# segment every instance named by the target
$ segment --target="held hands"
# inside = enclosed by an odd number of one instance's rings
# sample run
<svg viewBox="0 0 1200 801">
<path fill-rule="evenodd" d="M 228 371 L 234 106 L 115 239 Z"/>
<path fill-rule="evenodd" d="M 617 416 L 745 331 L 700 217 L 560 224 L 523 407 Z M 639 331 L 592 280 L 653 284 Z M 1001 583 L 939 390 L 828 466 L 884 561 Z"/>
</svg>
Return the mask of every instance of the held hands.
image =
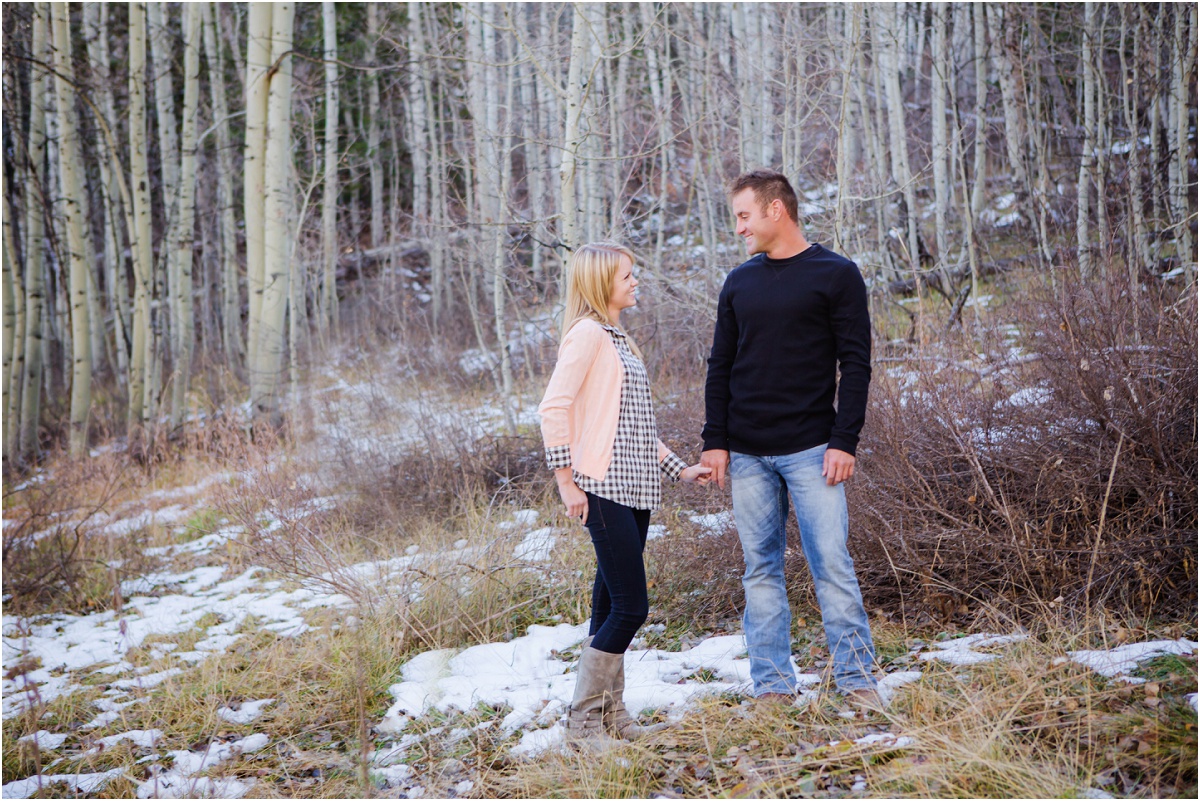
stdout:
<svg viewBox="0 0 1200 801">
<path fill-rule="evenodd" d="M 701 485 L 705 485 L 709 482 L 712 469 L 701 464 L 690 466 L 681 471 L 679 479 L 684 482 L 691 483 L 693 482 Z"/>
<path fill-rule="evenodd" d="M 729 465 L 730 459 L 728 450 L 712 449 L 701 452 L 700 466 L 710 468 L 711 474 L 708 479 L 714 480 L 721 489 L 725 489 L 725 478 Z"/>
</svg>

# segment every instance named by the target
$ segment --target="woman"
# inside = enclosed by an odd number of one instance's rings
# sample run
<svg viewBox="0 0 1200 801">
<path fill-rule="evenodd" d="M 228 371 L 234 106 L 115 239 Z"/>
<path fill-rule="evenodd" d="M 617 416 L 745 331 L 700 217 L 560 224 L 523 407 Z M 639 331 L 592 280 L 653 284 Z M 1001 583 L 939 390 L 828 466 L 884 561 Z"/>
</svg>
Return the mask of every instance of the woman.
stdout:
<svg viewBox="0 0 1200 801">
<path fill-rule="evenodd" d="M 624 652 L 649 613 L 643 554 L 651 510 L 660 506 L 660 471 L 675 480 L 706 482 L 710 467 L 688 466 L 658 439 L 647 373 L 640 351 L 619 324 L 620 312 L 637 304 L 632 251 L 619 245 L 601 242 L 580 246 L 571 259 L 559 357 L 539 410 L 548 466 L 553 470 L 568 516 L 580 519 L 590 532 L 597 558 L 590 637 L 584 641 L 575 691 L 566 722 L 566 740 L 575 747 L 596 748 L 613 744 L 610 735 L 633 740 L 657 728 L 639 726 L 624 707 Z"/>
</svg>

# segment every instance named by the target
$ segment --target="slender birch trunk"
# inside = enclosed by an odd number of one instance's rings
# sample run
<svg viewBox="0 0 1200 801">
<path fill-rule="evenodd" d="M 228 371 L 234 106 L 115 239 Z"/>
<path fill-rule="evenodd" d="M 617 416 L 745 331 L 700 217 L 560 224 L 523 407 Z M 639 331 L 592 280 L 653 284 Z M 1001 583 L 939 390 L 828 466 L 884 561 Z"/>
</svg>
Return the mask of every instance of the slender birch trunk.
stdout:
<svg viewBox="0 0 1200 801">
<path fill-rule="evenodd" d="M 323 194 L 322 213 L 323 277 L 320 295 L 321 299 L 318 323 L 323 332 L 328 326 L 337 329 L 339 319 L 336 280 L 338 249 L 337 232 L 338 162 L 340 155 L 338 148 L 338 128 L 339 96 L 337 54 L 336 4 L 327 1 L 322 3 L 324 46 L 325 109 Z M 412 3 L 409 14 L 420 16 L 420 3 Z"/>
<path fill-rule="evenodd" d="M 1190 107 L 1194 108 L 1195 95 L 1188 92 L 1188 73 L 1195 71 L 1197 47 L 1196 42 L 1196 10 L 1194 6 L 1176 5 L 1172 8 L 1174 15 L 1174 30 L 1171 39 L 1171 81 L 1170 86 L 1168 140 L 1171 154 L 1168 171 L 1168 191 L 1179 258 L 1191 277 L 1195 258 L 1192 232 L 1193 220 L 1190 214 L 1190 199 L 1194 198 L 1196 192 L 1189 184 L 1189 156 L 1192 150 L 1188 145 L 1188 130 L 1191 123 Z"/>
<path fill-rule="evenodd" d="M 970 212 L 976 221 L 982 212 L 986 201 L 987 161 L 987 135 L 986 104 L 988 92 L 987 74 L 989 62 L 987 58 L 985 7 L 983 3 L 972 3 L 972 15 L 974 24 L 975 98 L 974 111 L 975 123 L 974 152 L 972 176 L 973 180 Z"/>
<path fill-rule="evenodd" d="M 129 99 L 130 109 L 130 162 L 133 223 L 131 241 L 135 280 L 132 347 L 130 368 L 128 422 L 131 431 L 143 425 L 146 413 L 145 402 L 147 386 L 150 382 L 151 314 L 151 296 L 154 267 L 153 263 L 149 169 L 147 72 L 147 24 L 145 3 L 133 3 L 130 7 L 129 29 L 130 33 Z"/>
<path fill-rule="evenodd" d="M 988 4 L 986 8 L 988 27 L 992 45 L 992 55 L 999 82 L 1005 125 L 1004 136 L 1013 185 L 1019 193 L 1024 194 L 1029 186 L 1023 152 L 1026 135 L 1025 121 L 1020 112 L 1023 95 L 1020 87 L 1014 54 L 1009 50 L 1018 47 L 1008 35 L 1012 17 L 1016 12 L 1015 7 L 1007 7 L 1000 4 Z"/>
<path fill-rule="evenodd" d="M 178 186 L 178 224 L 175 229 L 176 235 L 174 263 L 176 271 L 176 283 L 172 306 L 175 319 L 173 357 L 174 366 L 171 427 L 176 428 L 182 424 L 186 416 L 191 364 L 194 348 L 193 269 L 195 206 L 195 186 L 198 113 L 200 84 L 201 4 L 184 5 L 184 90 L 181 144 L 180 179 Z"/>
<path fill-rule="evenodd" d="M 25 292 L 24 372 L 21 391 L 21 409 L 16 451 L 19 455 L 36 456 L 39 449 L 38 433 L 43 372 L 43 316 L 45 312 L 44 249 L 45 224 L 44 209 L 44 161 L 46 150 L 46 108 L 52 85 L 50 76 L 42 69 L 34 67 L 31 76 L 29 143 L 28 148 L 28 181 L 26 197 Z M 49 4 L 36 3 L 32 19 L 32 53 L 35 60 L 48 63 Z"/>
<path fill-rule="evenodd" d="M 932 153 L 934 181 L 937 260 L 941 266 L 948 265 L 950 258 L 948 240 L 947 220 L 951 193 L 948 164 L 949 150 L 949 140 L 947 122 L 947 84 L 953 80 L 951 55 L 948 46 L 948 4 L 938 1 L 933 8 L 933 37 L 932 52 L 933 56 L 931 97 L 932 129 Z"/>
<path fill-rule="evenodd" d="M 902 208 L 904 229 L 901 233 L 905 236 L 910 268 L 919 275 L 920 266 L 919 261 L 918 226 L 915 185 L 911 169 L 908 150 L 906 116 L 900 85 L 899 61 L 900 49 L 895 33 L 899 26 L 895 7 L 887 4 L 876 5 L 874 12 L 876 40 L 880 48 L 878 69 L 884 86 L 889 126 L 892 175 L 903 202 Z"/>
<path fill-rule="evenodd" d="M 585 82 L 591 71 L 590 64 L 585 64 L 589 51 L 588 42 L 589 32 L 582 3 L 572 3 L 573 20 L 566 97 L 566 117 L 563 138 L 562 160 L 560 170 L 561 219 L 560 240 L 569 252 L 583 244 L 580 222 L 581 210 L 579 205 L 577 184 L 578 158 L 583 139 L 581 129 L 581 117 L 586 96 Z M 560 296 L 565 297 L 567 259 L 564 259 L 560 283 Z"/>
<path fill-rule="evenodd" d="M 381 162 L 381 129 L 379 118 L 381 112 L 378 73 L 372 69 L 367 72 L 368 105 L 367 156 L 369 173 L 371 202 L 370 237 L 372 247 L 380 247 L 384 244 L 383 200 L 383 166 Z M 377 46 L 379 35 L 378 4 L 370 1 L 367 5 L 366 60 L 369 67 L 377 66 Z"/>
<path fill-rule="evenodd" d="M 71 323 L 72 372 L 69 447 L 71 458 L 78 458 L 84 454 L 87 444 L 87 428 L 91 402 L 90 310 L 88 304 L 87 275 L 91 265 L 87 264 L 82 203 L 83 187 L 83 170 L 78 129 L 76 125 L 74 77 L 68 7 L 66 3 L 51 3 L 55 77 L 54 82 L 60 121 L 59 147 L 61 195 L 66 233 L 66 266 L 69 273 L 69 299 Z"/>
<path fill-rule="evenodd" d="M 289 168 L 291 156 L 290 123 L 292 84 L 292 57 L 287 54 L 291 51 L 295 5 L 286 2 L 271 5 L 271 64 L 277 65 L 269 80 L 265 169 L 264 238 L 264 281 L 259 322 L 256 327 L 257 343 L 253 349 L 254 359 L 251 368 L 251 400 L 256 418 L 266 421 L 273 428 L 278 428 L 283 421 L 279 405 L 283 371 L 283 351 L 287 335 L 285 327 L 291 276 L 291 232 L 289 226 L 291 203 Z"/>
<path fill-rule="evenodd" d="M 13 379 L 18 364 L 16 355 L 21 348 L 17 338 L 24 333 L 19 327 L 18 305 L 23 296 L 16 288 L 19 272 L 12 223 L 12 212 L 15 206 L 10 204 L 7 189 L 8 182 L 4 170 L 0 169 L 0 201 L 3 205 L 3 233 L 0 242 L 4 251 L 0 255 L 2 270 L 3 327 L 3 367 L 2 386 L 6 401 L 11 400 L 8 396 L 14 386 Z M 10 419 L 6 402 L 5 408 L 0 409 L 11 440 L 14 429 L 8 427 Z M 8 93 L 8 73 L 4 70 L 4 95 Z"/>
<path fill-rule="evenodd" d="M 260 340 L 256 327 L 262 317 L 261 309 L 264 289 L 264 208 L 269 76 L 267 72 L 271 65 L 272 4 L 268 2 L 252 2 L 250 6 L 247 37 L 246 66 L 246 115 L 243 160 L 244 183 L 243 188 L 244 227 L 249 308 L 247 339 L 247 364 L 252 366 L 258 362 L 257 346 Z"/>
<path fill-rule="evenodd" d="M 1095 104 L 1094 100 L 1096 87 L 1093 53 L 1095 38 L 1095 19 L 1096 13 L 1094 3 L 1086 1 L 1081 57 L 1084 133 L 1077 183 L 1077 207 L 1076 230 L 1079 269 L 1082 277 L 1086 280 L 1092 277 L 1092 266 L 1090 232 L 1090 197 L 1095 148 Z"/>
</svg>

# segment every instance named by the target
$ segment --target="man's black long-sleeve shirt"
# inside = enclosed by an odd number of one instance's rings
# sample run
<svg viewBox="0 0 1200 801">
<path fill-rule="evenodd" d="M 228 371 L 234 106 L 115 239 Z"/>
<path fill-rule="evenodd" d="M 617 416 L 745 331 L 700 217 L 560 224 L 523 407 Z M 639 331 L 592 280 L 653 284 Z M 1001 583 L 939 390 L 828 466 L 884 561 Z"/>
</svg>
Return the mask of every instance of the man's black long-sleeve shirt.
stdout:
<svg viewBox="0 0 1200 801">
<path fill-rule="evenodd" d="M 815 243 L 797 256 L 777 261 L 759 253 L 729 273 L 721 292 L 706 384 L 706 424 L 702 433 L 704 450 L 721 449 L 761 456 L 784 455 L 828 443 L 828 447 L 854 454 L 865 417 L 870 375 L 871 328 L 864 281 L 855 263 Z M 839 390 L 836 372 L 841 371 Z"/>
</svg>

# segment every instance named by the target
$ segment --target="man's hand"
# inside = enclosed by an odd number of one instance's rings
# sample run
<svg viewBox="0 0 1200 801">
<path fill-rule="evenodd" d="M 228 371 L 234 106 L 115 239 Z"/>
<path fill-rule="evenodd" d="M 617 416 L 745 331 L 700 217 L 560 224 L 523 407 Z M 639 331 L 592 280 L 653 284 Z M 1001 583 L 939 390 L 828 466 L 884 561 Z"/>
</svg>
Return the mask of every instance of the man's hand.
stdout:
<svg viewBox="0 0 1200 801">
<path fill-rule="evenodd" d="M 714 479 L 721 489 L 725 489 L 725 478 L 730 461 L 729 451 L 720 449 L 703 450 L 699 464 L 704 467 L 711 468 L 710 479 Z"/>
<path fill-rule="evenodd" d="M 842 483 L 853 476 L 856 458 L 847 452 L 836 449 L 827 448 L 824 455 L 822 475 L 826 478 L 827 485 L 832 486 Z"/>
</svg>

